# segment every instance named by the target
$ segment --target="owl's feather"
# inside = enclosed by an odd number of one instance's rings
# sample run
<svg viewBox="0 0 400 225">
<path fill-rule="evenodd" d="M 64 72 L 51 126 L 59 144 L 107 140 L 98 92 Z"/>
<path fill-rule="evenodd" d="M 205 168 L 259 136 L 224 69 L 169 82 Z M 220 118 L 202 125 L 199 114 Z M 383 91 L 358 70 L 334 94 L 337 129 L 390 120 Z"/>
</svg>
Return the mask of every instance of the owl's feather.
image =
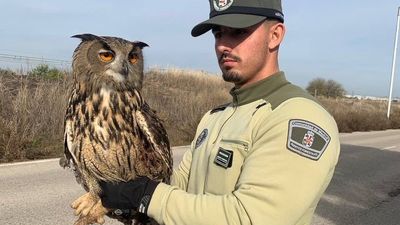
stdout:
<svg viewBox="0 0 400 225">
<path fill-rule="evenodd" d="M 138 91 L 131 92 L 127 91 L 122 93 L 106 90 L 83 99 L 75 90 L 71 96 L 66 116 L 65 125 L 66 158 L 72 161 L 78 172 L 77 176 L 81 176 L 83 170 L 98 180 L 113 181 L 127 181 L 133 179 L 137 176 L 147 176 L 153 179 L 169 182 L 169 177 L 172 171 L 172 163 L 170 147 L 166 132 L 160 121 L 155 114 L 143 100 Z"/>
</svg>

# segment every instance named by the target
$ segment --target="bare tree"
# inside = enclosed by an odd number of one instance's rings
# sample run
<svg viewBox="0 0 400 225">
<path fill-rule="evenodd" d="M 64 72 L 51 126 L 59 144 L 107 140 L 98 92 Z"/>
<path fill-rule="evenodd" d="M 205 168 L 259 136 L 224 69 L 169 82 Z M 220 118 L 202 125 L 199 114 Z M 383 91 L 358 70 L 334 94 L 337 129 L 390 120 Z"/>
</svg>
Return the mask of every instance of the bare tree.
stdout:
<svg viewBox="0 0 400 225">
<path fill-rule="evenodd" d="M 330 80 L 326 81 L 325 79 L 321 78 L 316 78 L 309 82 L 309 83 L 306 89 L 310 94 L 316 97 L 317 96 L 333 97 L 334 98 L 338 97 L 342 97 L 347 93 L 341 84 L 333 80 Z"/>
</svg>

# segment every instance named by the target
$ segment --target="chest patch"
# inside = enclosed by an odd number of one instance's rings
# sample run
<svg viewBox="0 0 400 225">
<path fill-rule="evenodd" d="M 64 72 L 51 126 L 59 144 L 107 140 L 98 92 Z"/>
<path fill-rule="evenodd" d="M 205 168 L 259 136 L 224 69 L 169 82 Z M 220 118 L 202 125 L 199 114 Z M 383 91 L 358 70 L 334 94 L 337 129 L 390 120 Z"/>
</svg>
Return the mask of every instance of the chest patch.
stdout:
<svg viewBox="0 0 400 225">
<path fill-rule="evenodd" d="M 233 156 L 233 151 L 224 149 L 220 147 L 218 150 L 217 154 L 215 158 L 214 163 L 226 169 L 231 167 L 232 166 Z"/>
<path fill-rule="evenodd" d="M 326 149 L 331 139 L 328 133 L 314 123 L 304 120 L 294 119 L 289 121 L 288 137 L 287 144 L 287 148 L 292 151 L 304 157 L 314 160 L 318 160 L 322 155 Z"/>
<path fill-rule="evenodd" d="M 208 135 L 208 129 L 204 129 L 197 138 L 196 141 L 195 145 L 195 149 L 197 149 L 204 141 L 207 137 Z"/>
</svg>

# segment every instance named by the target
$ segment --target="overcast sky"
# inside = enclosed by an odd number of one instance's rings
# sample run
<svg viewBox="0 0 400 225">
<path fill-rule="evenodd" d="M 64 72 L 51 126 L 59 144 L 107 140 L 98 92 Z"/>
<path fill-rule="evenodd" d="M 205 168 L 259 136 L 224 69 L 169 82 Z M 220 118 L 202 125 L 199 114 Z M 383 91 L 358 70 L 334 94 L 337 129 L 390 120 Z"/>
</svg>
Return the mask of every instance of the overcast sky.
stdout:
<svg viewBox="0 0 400 225">
<path fill-rule="evenodd" d="M 190 32 L 193 26 L 207 18 L 209 11 L 208 0 L 137 1 L 131 0 L 116 0 L 112 1 L 98 0 L 0 0 L 2 11 L 0 15 L 0 54 L 9 54 L 49 58 L 71 60 L 71 55 L 79 40 L 70 38 L 73 34 L 86 33 L 121 37 L 131 40 L 139 40 L 148 43 L 151 47 L 145 49 L 146 68 L 159 67 L 163 68 L 174 67 L 206 71 L 219 74 L 214 51 L 212 34 L 208 33 L 197 38 L 191 37 Z M 336 80 L 344 86 L 348 93 L 373 96 L 388 96 L 398 8 L 400 4 L 399 0 L 338 0 L 334 1 L 314 0 L 303 1 L 287 0 L 283 2 L 287 33 L 280 52 L 280 68 L 285 72 L 288 79 L 294 83 L 304 87 L 313 79 L 318 77 Z M 400 97 L 400 85 L 399 72 L 396 72 L 394 95 Z"/>
</svg>

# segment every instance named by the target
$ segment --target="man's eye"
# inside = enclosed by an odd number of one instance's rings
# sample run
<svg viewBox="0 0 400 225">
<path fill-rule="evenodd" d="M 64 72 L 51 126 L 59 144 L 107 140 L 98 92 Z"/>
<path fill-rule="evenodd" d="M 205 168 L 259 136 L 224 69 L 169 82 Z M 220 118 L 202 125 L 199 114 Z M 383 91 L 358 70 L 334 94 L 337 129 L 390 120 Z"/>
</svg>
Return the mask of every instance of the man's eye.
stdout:
<svg viewBox="0 0 400 225">
<path fill-rule="evenodd" d="M 214 38 L 218 39 L 219 38 L 221 37 L 221 32 L 217 31 L 215 32 L 213 32 Z"/>
<path fill-rule="evenodd" d="M 232 34 L 237 36 L 247 34 L 247 30 L 245 29 L 236 29 L 232 32 L 234 33 Z"/>
</svg>

